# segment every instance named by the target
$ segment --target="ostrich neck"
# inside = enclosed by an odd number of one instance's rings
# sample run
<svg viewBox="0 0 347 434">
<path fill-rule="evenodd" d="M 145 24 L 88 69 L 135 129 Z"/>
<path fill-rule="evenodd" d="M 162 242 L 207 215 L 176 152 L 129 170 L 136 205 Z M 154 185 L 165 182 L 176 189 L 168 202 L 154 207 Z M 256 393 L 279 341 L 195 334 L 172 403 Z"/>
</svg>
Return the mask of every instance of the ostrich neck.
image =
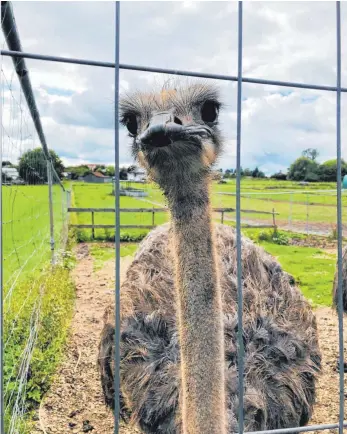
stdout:
<svg viewBox="0 0 347 434">
<path fill-rule="evenodd" d="M 226 422 L 226 409 L 224 371 L 224 341 L 221 291 L 219 287 L 210 211 L 209 192 L 209 179 L 202 179 L 197 182 L 190 182 L 189 186 L 181 184 L 167 195 L 171 213 L 176 271 L 176 285 L 178 297 L 178 316 L 181 357 L 182 391 L 182 408 L 183 430 L 184 434 L 223 434 L 227 433 Z"/>
</svg>

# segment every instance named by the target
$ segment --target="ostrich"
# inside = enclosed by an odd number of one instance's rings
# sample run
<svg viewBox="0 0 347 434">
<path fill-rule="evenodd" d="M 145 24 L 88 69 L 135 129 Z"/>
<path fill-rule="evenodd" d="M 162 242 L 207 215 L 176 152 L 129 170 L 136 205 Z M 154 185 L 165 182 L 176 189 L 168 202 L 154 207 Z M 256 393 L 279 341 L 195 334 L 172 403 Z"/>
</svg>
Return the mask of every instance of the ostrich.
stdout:
<svg viewBox="0 0 347 434">
<path fill-rule="evenodd" d="M 222 137 L 217 123 L 221 106 L 217 88 L 206 83 L 190 83 L 158 94 L 135 93 L 121 99 L 121 123 L 127 128 L 132 141 L 132 154 L 164 192 L 170 213 L 170 223 L 157 227 L 143 240 L 121 286 L 121 415 L 125 420 L 138 426 L 144 433 L 187 434 L 222 434 L 238 432 L 238 394 L 237 331 L 236 235 L 232 227 L 212 223 L 209 189 L 211 170 L 222 151 Z M 242 238 L 242 271 L 244 302 L 243 338 L 245 352 L 244 393 L 244 418 L 246 431 L 295 427 L 308 424 L 315 398 L 315 385 L 321 364 L 315 317 L 309 305 L 291 279 L 273 258 L 246 238 Z M 98 362 L 106 405 L 114 408 L 114 392 L 113 385 L 114 323 L 113 308 L 105 311 L 105 322 L 100 342 Z"/>
<path fill-rule="evenodd" d="M 343 313 L 346 314 L 347 312 L 347 246 L 344 246 L 342 254 L 342 291 L 343 309 Z M 338 310 L 338 271 L 336 265 L 336 268 L 333 285 L 333 306 L 337 312 Z M 344 365 L 344 372 L 347 373 L 347 363 L 345 360 Z M 339 368 L 339 359 L 336 366 Z"/>
</svg>

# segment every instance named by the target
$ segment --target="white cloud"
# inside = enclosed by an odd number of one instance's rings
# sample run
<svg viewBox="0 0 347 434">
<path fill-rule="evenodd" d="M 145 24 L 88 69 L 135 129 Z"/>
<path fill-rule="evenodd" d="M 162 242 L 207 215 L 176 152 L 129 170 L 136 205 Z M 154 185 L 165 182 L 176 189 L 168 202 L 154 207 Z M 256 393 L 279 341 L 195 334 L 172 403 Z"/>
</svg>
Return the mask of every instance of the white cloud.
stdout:
<svg viewBox="0 0 347 434">
<path fill-rule="evenodd" d="M 237 2 L 197 2 L 185 1 L 181 2 L 122 2 L 121 7 L 121 62 L 124 63 L 237 75 Z M 244 7 L 243 62 L 243 76 L 319 84 L 336 85 L 336 51 L 335 2 L 245 2 Z M 30 74 L 49 145 L 63 156 L 66 162 L 99 161 L 113 163 L 114 72 L 110 69 L 28 60 Z M 336 98 L 333 93 L 280 88 L 280 87 L 245 84 L 243 88 L 242 137 L 242 167 L 257 165 L 268 172 L 284 168 L 307 147 L 318 147 L 321 160 L 334 157 L 336 145 Z M 14 2 L 14 11 L 24 50 L 46 54 L 61 55 L 109 61 L 114 60 L 114 4 L 109 2 Z M 236 83 L 220 82 L 221 90 L 226 109 L 220 121 L 225 138 L 225 154 L 220 164 L 224 167 L 235 167 L 236 145 Z M 158 78 L 157 74 L 121 70 L 120 92 L 149 88 Z M 347 160 L 347 96 L 343 95 L 342 113 L 343 154 Z M 347 87 L 347 42 L 342 38 L 343 85 Z M 121 162 L 129 163 L 132 159 L 122 130 Z M 347 33 L 347 5 L 341 2 L 342 20 L 342 35 Z M 4 59 L 6 76 L 11 77 L 12 66 L 9 59 Z M 11 126 L 19 123 L 14 112 L 7 110 Z M 29 143 L 21 145 L 21 149 L 28 147 Z M 15 75 L 12 82 L 15 87 Z"/>
</svg>

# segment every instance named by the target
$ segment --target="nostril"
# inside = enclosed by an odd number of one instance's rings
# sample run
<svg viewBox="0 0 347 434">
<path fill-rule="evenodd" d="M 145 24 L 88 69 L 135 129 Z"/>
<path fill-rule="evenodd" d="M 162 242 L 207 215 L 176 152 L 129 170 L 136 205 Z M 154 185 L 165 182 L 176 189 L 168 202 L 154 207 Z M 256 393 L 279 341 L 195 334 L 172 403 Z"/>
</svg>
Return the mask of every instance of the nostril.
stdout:
<svg viewBox="0 0 347 434">
<path fill-rule="evenodd" d="M 161 147 L 168 146 L 172 141 L 168 135 L 166 135 L 164 131 L 161 131 L 150 134 L 147 137 L 142 139 L 142 142 L 146 145 L 150 145 L 154 147 Z"/>
<path fill-rule="evenodd" d="M 174 123 L 181 125 L 182 125 L 182 121 L 177 117 L 174 117 Z"/>
<path fill-rule="evenodd" d="M 155 134 L 154 134 L 152 138 L 152 142 L 154 146 L 158 146 L 159 147 L 164 146 L 168 146 L 171 142 L 171 140 L 168 135 L 165 134 L 165 132 L 159 132 Z"/>
</svg>

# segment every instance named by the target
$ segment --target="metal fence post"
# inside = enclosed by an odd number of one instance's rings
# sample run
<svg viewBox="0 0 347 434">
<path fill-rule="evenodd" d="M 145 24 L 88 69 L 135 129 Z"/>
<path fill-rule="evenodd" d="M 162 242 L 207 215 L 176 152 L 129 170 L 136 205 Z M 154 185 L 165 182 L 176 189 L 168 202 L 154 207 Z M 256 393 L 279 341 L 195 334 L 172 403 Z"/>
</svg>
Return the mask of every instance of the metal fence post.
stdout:
<svg viewBox="0 0 347 434">
<path fill-rule="evenodd" d="M 344 392 L 344 351 L 343 296 L 343 241 L 342 212 L 342 175 L 341 171 L 342 167 L 341 156 L 341 68 L 341 26 L 340 1 L 336 1 L 336 51 L 337 65 L 336 69 L 337 73 L 336 78 L 337 83 L 336 102 L 336 145 L 337 167 L 337 229 L 338 247 L 337 251 L 338 255 L 338 264 L 337 277 L 338 287 L 337 291 L 338 297 L 338 321 L 339 343 L 339 434 L 343 434 L 344 418 L 344 403 L 345 399 Z"/>
<path fill-rule="evenodd" d="M 54 215 L 53 204 L 52 183 L 52 164 L 51 160 L 47 160 L 47 175 L 48 181 L 49 199 L 49 203 L 50 225 L 50 238 L 51 256 L 52 254 L 51 261 L 54 266 L 55 258 L 55 250 L 54 229 Z"/>
<path fill-rule="evenodd" d="M 115 129 L 114 133 L 115 155 L 115 228 L 115 303 L 115 350 L 114 359 L 115 363 L 114 374 L 114 434 L 119 434 L 120 410 L 120 401 L 119 397 L 120 387 L 120 304 L 120 189 L 119 146 L 119 71 L 120 29 L 120 1 L 116 1 L 115 6 L 115 50 L 114 101 L 115 111 L 114 109 Z"/>
<path fill-rule="evenodd" d="M 238 356 L 238 397 L 239 401 L 238 422 L 238 434 L 243 434 L 244 430 L 244 354 L 243 331 L 243 290 L 242 267 L 242 254 L 241 221 L 241 125 L 242 103 L 242 22 L 242 1 L 238 1 L 238 75 L 237 98 L 237 151 L 236 166 L 237 170 L 236 185 L 236 222 L 237 278 L 237 295 L 238 307 L 237 311 L 238 321 L 238 331 L 237 335 L 238 347 L 237 358 Z"/>
</svg>

